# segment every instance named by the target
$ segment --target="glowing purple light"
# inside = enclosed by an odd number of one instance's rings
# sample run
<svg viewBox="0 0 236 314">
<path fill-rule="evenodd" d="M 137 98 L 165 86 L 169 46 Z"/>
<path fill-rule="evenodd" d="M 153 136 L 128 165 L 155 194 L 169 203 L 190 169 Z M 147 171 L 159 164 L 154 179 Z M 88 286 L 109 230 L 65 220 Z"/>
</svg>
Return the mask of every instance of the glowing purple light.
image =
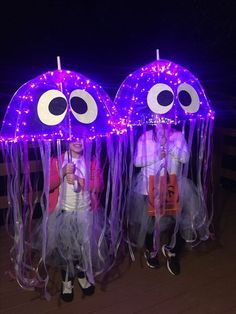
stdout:
<svg viewBox="0 0 236 314">
<path fill-rule="evenodd" d="M 70 138 L 97 136 L 105 136 L 109 135 L 117 122 L 118 116 L 116 109 L 111 100 L 102 87 L 91 80 L 75 72 L 64 70 L 57 70 L 45 73 L 24 84 L 15 94 L 11 100 L 7 110 L 1 132 L 1 136 L 5 139 L 14 139 L 16 136 L 18 140 L 24 135 L 29 139 L 42 137 L 50 139 L 63 138 L 65 139 Z"/>
<path fill-rule="evenodd" d="M 209 114 L 210 110 L 210 104 L 198 79 L 188 70 L 172 62 L 164 60 L 158 60 L 141 68 L 128 76 L 121 85 L 116 95 L 114 102 L 122 118 L 127 117 L 126 123 L 128 126 L 145 124 L 150 122 L 157 123 L 162 120 L 163 116 L 168 122 L 171 121 L 175 123 L 191 118 L 213 117 L 214 113 Z"/>
</svg>

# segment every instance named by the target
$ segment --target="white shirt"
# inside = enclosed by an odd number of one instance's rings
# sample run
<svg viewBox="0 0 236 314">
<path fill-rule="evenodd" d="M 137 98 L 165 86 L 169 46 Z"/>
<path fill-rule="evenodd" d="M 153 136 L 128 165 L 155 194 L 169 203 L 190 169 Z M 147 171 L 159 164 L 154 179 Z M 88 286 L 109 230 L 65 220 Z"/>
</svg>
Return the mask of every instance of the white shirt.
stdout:
<svg viewBox="0 0 236 314">
<path fill-rule="evenodd" d="M 163 176 L 165 167 L 169 174 L 175 174 L 178 176 L 180 173 L 181 168 L 181 164 L 186 163 L 189 158 L 189 154 L 186 141 L 184 137 L 181 132 L 171 130 L 169 134 L 169 138 L 165 146 L 166 157 L 161 159 L 161 153 L 162 149 L 160 141 L 157 140 L 161 138 L 162 134 L 157 132 L 157 138 L 156 142 L 153 138 L 153 131 L 151 130 L 145 132 L 139 139 L 138 141 L 134 158 L 134 165 L 137 167 L 141 167 L 141 170 L 137 177 L 135 186 L 134 187 L 134 191 L 141 194 L 146 195 L 148 194 L 148 184 L 149 176 L 158 174 Z"/>
<path fill-rule="evenodd" d="M 83 190 L 79 187 L 81 186 L 76 187 L 76 186 L 72 184 L 68 184 L 65 175 L 63 182 L 60 187 L 60 193 L 59 200 L 60 208 L 67 211 L 82 210 L 90 209 L 90 204 L 91 204 L 89 191 Z M 78 176 L 79 178 L 84 179 L 86 178 L 86 168 L 85 161 L 83 156 L 82 156 L 77 159 L 76 158 L 72 158 L 71 163 L 72 161 L 75 165 L 75 170 L 74 174 Z M 68 163 L 68 160 L 65 155 L 65 158 L 62 167 Z"/>
</svg>

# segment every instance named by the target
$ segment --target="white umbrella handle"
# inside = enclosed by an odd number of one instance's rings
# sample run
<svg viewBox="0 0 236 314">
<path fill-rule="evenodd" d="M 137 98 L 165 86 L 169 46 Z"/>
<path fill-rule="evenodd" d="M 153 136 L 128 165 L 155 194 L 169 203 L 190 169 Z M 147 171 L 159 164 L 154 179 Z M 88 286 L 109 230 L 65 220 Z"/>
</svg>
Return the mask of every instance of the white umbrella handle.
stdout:
<svg viewBox="0 0 236 314">
<path fill-rule="evenodd" d="M 78 192 L 78 182 L 76 179 L 73 184 L 73 188 L 74 192 Z M 72 163 L 70 162 L 72 162 L 72 158 L 70 149 L 68 149 L 68 162 Z"/>
<path fill-rule="evenodd" d="M 76 179 L 73 184 L 74 192 L 78 192 L 78 182 Z"/>
</svg>

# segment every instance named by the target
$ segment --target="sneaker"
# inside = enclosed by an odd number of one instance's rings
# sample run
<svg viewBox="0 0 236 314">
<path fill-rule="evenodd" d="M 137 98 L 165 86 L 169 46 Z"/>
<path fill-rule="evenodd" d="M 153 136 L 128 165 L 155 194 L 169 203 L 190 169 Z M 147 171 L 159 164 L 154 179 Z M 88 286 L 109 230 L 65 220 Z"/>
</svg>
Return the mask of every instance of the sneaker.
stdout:
<svg viewBox="0 0 236 314">
<path fill-rule="evenodd" d="M 145 256 L 147 266 L 153 269 L 156 268 L 160 268 L 160 265 L 157 253 L 155 256 L 152 256 L 151 251 L 150 253 L 147 249 L 144 254 L 144 258 Z"/>
<path fill-rule="evenodd" d="M 73 299 L 74 295 L 73 288 L 74 288 L 73 283 L 72 281 L 62 281 L 61 288 L 61 297 L 63 301 L 67 302 L 71 302 Z"/>
<path fill-rule="evenodd" d="M 176 254 L 169 249 L 168 249 L 166 245 L 163 245 L 162 248 L 162 252 L 165 257 L 166 257 L 167 261 L 167 268 L 172 275 L 176 275 L 180 274 L 180 266 L 178 258 Z"/>
<path fill-rule="evenodd" d="M 90 296 L 94 294 L 95 290 L 95 286 L 89 282 L 87 278 L 85 273 L 83 272 L 79 272 L 78 275 L 78 283 L 84 295 Z"/>
</svg>

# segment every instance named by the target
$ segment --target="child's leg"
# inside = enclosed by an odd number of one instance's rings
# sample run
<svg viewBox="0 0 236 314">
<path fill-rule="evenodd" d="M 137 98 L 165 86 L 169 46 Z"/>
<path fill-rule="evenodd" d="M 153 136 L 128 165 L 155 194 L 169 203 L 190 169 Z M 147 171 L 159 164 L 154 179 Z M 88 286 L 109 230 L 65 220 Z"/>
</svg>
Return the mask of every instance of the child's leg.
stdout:
<svg viewBox="0 0 236 314">
<path fill-rule="evenodd" d="M 79 261 L 78 261 L 74 263 L 76 272 L 77 274 L 78 283 L 84 295 L 88 295 L 89 296 L 93 294 L 94 294 L 95 290 L 95 286 L 91 283 L 89 281 L 87 277 L 86 272 L 81 270 L 79 266 Z"/>
<path fill-rule="evenodd" d="M 156 252 L 154 244 L 154 233 L 155 221 L 155 217 L 150 217 L 148 223 L 148 232 L 146 233 L 145 240 L 145 246 L 146 248 L 145 255 L 147 266 L 151 268 L 159 268 L 160 266 L 160 265 L 157 252 Z"/>
<path fill-rule="evenodd" d="M 69 273 L 63 269 L 61 271 L 62 284 L 61 285 L 61 298 L 66 302 L 70 302 L 73 300 L 74 294 L 73 290 L 74 286 L 73 287 L 74 279 L 72 276 L 69 276 Z"/>
<path fill-rule="evenodd" d="M 161 217 L 163 218 L 162 225 L 162 229 L 166 231 L 167 233 L 167 244 L 162 246 L 162 251 L 167 260 L 167 267 L 170 273 L 174 275 L 178 275 L 180 272 L 180 266 L 179 259 L 181 251 L 183 246 L 184 240 L 183 240 L 179 231 L 175 234 L 175 226 L 176 222 L 174 217 L 172 216 L 164 216 L 166 217 Z M 175 239 L 172 238 L 175 237 Z"/>
<path fill-rule="evenodd" d="M 145 244 L 146 248 L 149 252 L 153 252 L 154 250 L 153 246 L 153 242 L 154 232 L 150 233 L 147 233 L 145 239 Z"/>
</svg>

